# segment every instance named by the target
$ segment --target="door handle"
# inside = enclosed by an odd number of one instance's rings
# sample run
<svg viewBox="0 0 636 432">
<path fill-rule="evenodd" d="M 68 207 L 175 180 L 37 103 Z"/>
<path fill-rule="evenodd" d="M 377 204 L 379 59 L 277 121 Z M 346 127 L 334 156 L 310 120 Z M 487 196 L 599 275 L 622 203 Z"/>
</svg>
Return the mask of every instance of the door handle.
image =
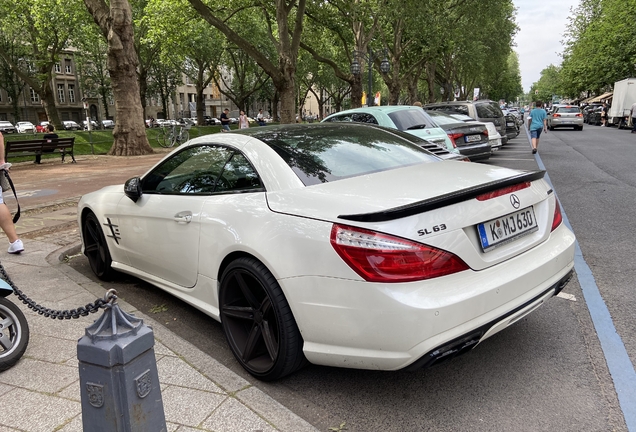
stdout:
<svg viewBox="0 0 636 432">
<path fill-rule="evenodd" d="M 190 211 L 184 211 L 177 213 L 174 217 L 174 219 L 177 223 L 184 224 L 190 223 L 192 220 L 192 212 Z"/>
</svg>

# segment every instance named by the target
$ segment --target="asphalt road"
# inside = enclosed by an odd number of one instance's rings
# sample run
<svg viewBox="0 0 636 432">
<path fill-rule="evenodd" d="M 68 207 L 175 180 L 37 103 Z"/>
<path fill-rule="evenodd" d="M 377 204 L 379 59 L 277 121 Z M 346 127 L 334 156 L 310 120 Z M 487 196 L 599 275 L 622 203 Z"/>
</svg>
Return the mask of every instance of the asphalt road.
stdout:
<svg viewBox="0 0 636 432">
<path fill-rule="evenodd" d="M 173 331 L 216 358 L 321 430 L 337 430 L 342 423 L 348 431 L 627 431 L 611 376 L 578 281 L 575 277 L 563 292 L 568 296 L 553 298 L 542 307 L 514 325 L 490 338 L 468 354 L 428 370 L 413 372 L 377 372 L 310 366 L 276 383 L 262 383 L 249 377 L 238 365 L 227 347 L 220 324 L 180 301 L 137 279 L 125 276 L 107 287 L 115 287 L 124 299 L 146 313 L 151 314 Z M 576 235 L 632 362 L 636 363 L 636 326 L 634 316 L 636 297 L 633 293 L 636 268 L 636 244 L 633 239 L 636 174 L 636 136 L 624 131 L 587 125 L 582 132 L 567 130 L 552 131 L 542 136 L 539 153 Z M 530 152 L 530 146 L 523 132 L 485 163 L 521 169 L 536 169 L 538 161 Z M 92 277 L 85 257 L 71 259 L 71 266 Z"/>
</svg>

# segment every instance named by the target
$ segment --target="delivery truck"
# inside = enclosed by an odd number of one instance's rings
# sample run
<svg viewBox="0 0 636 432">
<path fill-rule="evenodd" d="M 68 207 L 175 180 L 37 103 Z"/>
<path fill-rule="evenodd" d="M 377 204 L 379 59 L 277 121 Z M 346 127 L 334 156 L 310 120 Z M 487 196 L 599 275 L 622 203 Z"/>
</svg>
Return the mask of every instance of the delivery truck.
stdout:
<svg viewBox="0 0 636 432">
<path fill-rule="evenodd" d="M 620 130 L 630 124 L 630 111 L 632 106 L 636 101 L 636 78 L 628 78 L 615 82 L 613 92 L 612 103 L 608 112 L 608 120 L 609 124 L 617 126 Z"/>
</svg>

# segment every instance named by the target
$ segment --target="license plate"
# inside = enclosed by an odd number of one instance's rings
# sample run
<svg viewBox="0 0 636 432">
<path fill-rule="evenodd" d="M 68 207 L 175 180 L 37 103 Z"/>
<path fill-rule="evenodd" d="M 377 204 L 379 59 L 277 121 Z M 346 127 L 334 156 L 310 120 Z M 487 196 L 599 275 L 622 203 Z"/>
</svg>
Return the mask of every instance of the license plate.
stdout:
<svg viewBox="0 0 636 432">
<path fill-rule="evenodd" d="M 469 143 L 470 142 L 476 142 L 481 141 L 481 136 L 479 135 L 465 135 L 465 142 Z"/>
<path fill-rule="evenodd" d="M 511 241 L 521 236 L 529 234 L 538 230 L 538 226 L 536 220 L 533 207 L 529 207 L 518 211 L 477 225 L 482 248 L 484 252 L 486 252 Z"/>
<path fill-rule="evenodd" d="M 514 123 L 513 122 L 509 122 L 505 124 L 508 126 L 514 126 Z"/>
</svg>

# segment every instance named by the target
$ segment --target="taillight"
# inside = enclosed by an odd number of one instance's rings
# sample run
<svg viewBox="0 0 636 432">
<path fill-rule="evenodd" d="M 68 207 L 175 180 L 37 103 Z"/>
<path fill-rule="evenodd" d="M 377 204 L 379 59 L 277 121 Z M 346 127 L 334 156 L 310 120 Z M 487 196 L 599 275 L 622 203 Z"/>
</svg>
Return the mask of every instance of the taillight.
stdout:
<svg viewBox="0 0 636 432">
<path fill-rule="evenodd" d="M 555 209 L 553 221 L 551 231 L 554 231 L 562 222 L 562 215 L 559 202 L 555 196 Z"/>
<path fill-rule="evenodd" d="M 464 136 L 464 134 L 460 133 L 448 133 L 449 138 L 450 138 L 454 148 L 458 147 L 457 146 L 455 140 Z"/>
<path fill-rule="evenodd" d="M 553 113 L 553 118 L 561 117 L 561 115 L 556 113 L 554 115 Z"/>
<path fill-rule="evenodd" d="M 579 113 L 574 116 L 576 117 L 583 117 L 583 114 L 581 113 Z"/>
<path fill-rule="evenodd" d="M 340 257 L 358 274 L 368 282 L 406 282 L 430 279 L 466 270 L 469 268 L 465 262 L 455 255 L 446 251 L 404 239 L 360 228 L 334 224 L 331 233 L 331 244 Z"/>
<path fill-rule="evenodd" d="M 524 182 L 509 186 L 490 192 L 479 195 L 476 198 L 477 200 L 482 201 L 488 200 L 530 187 L 531 182 Z"/>
</svg>

